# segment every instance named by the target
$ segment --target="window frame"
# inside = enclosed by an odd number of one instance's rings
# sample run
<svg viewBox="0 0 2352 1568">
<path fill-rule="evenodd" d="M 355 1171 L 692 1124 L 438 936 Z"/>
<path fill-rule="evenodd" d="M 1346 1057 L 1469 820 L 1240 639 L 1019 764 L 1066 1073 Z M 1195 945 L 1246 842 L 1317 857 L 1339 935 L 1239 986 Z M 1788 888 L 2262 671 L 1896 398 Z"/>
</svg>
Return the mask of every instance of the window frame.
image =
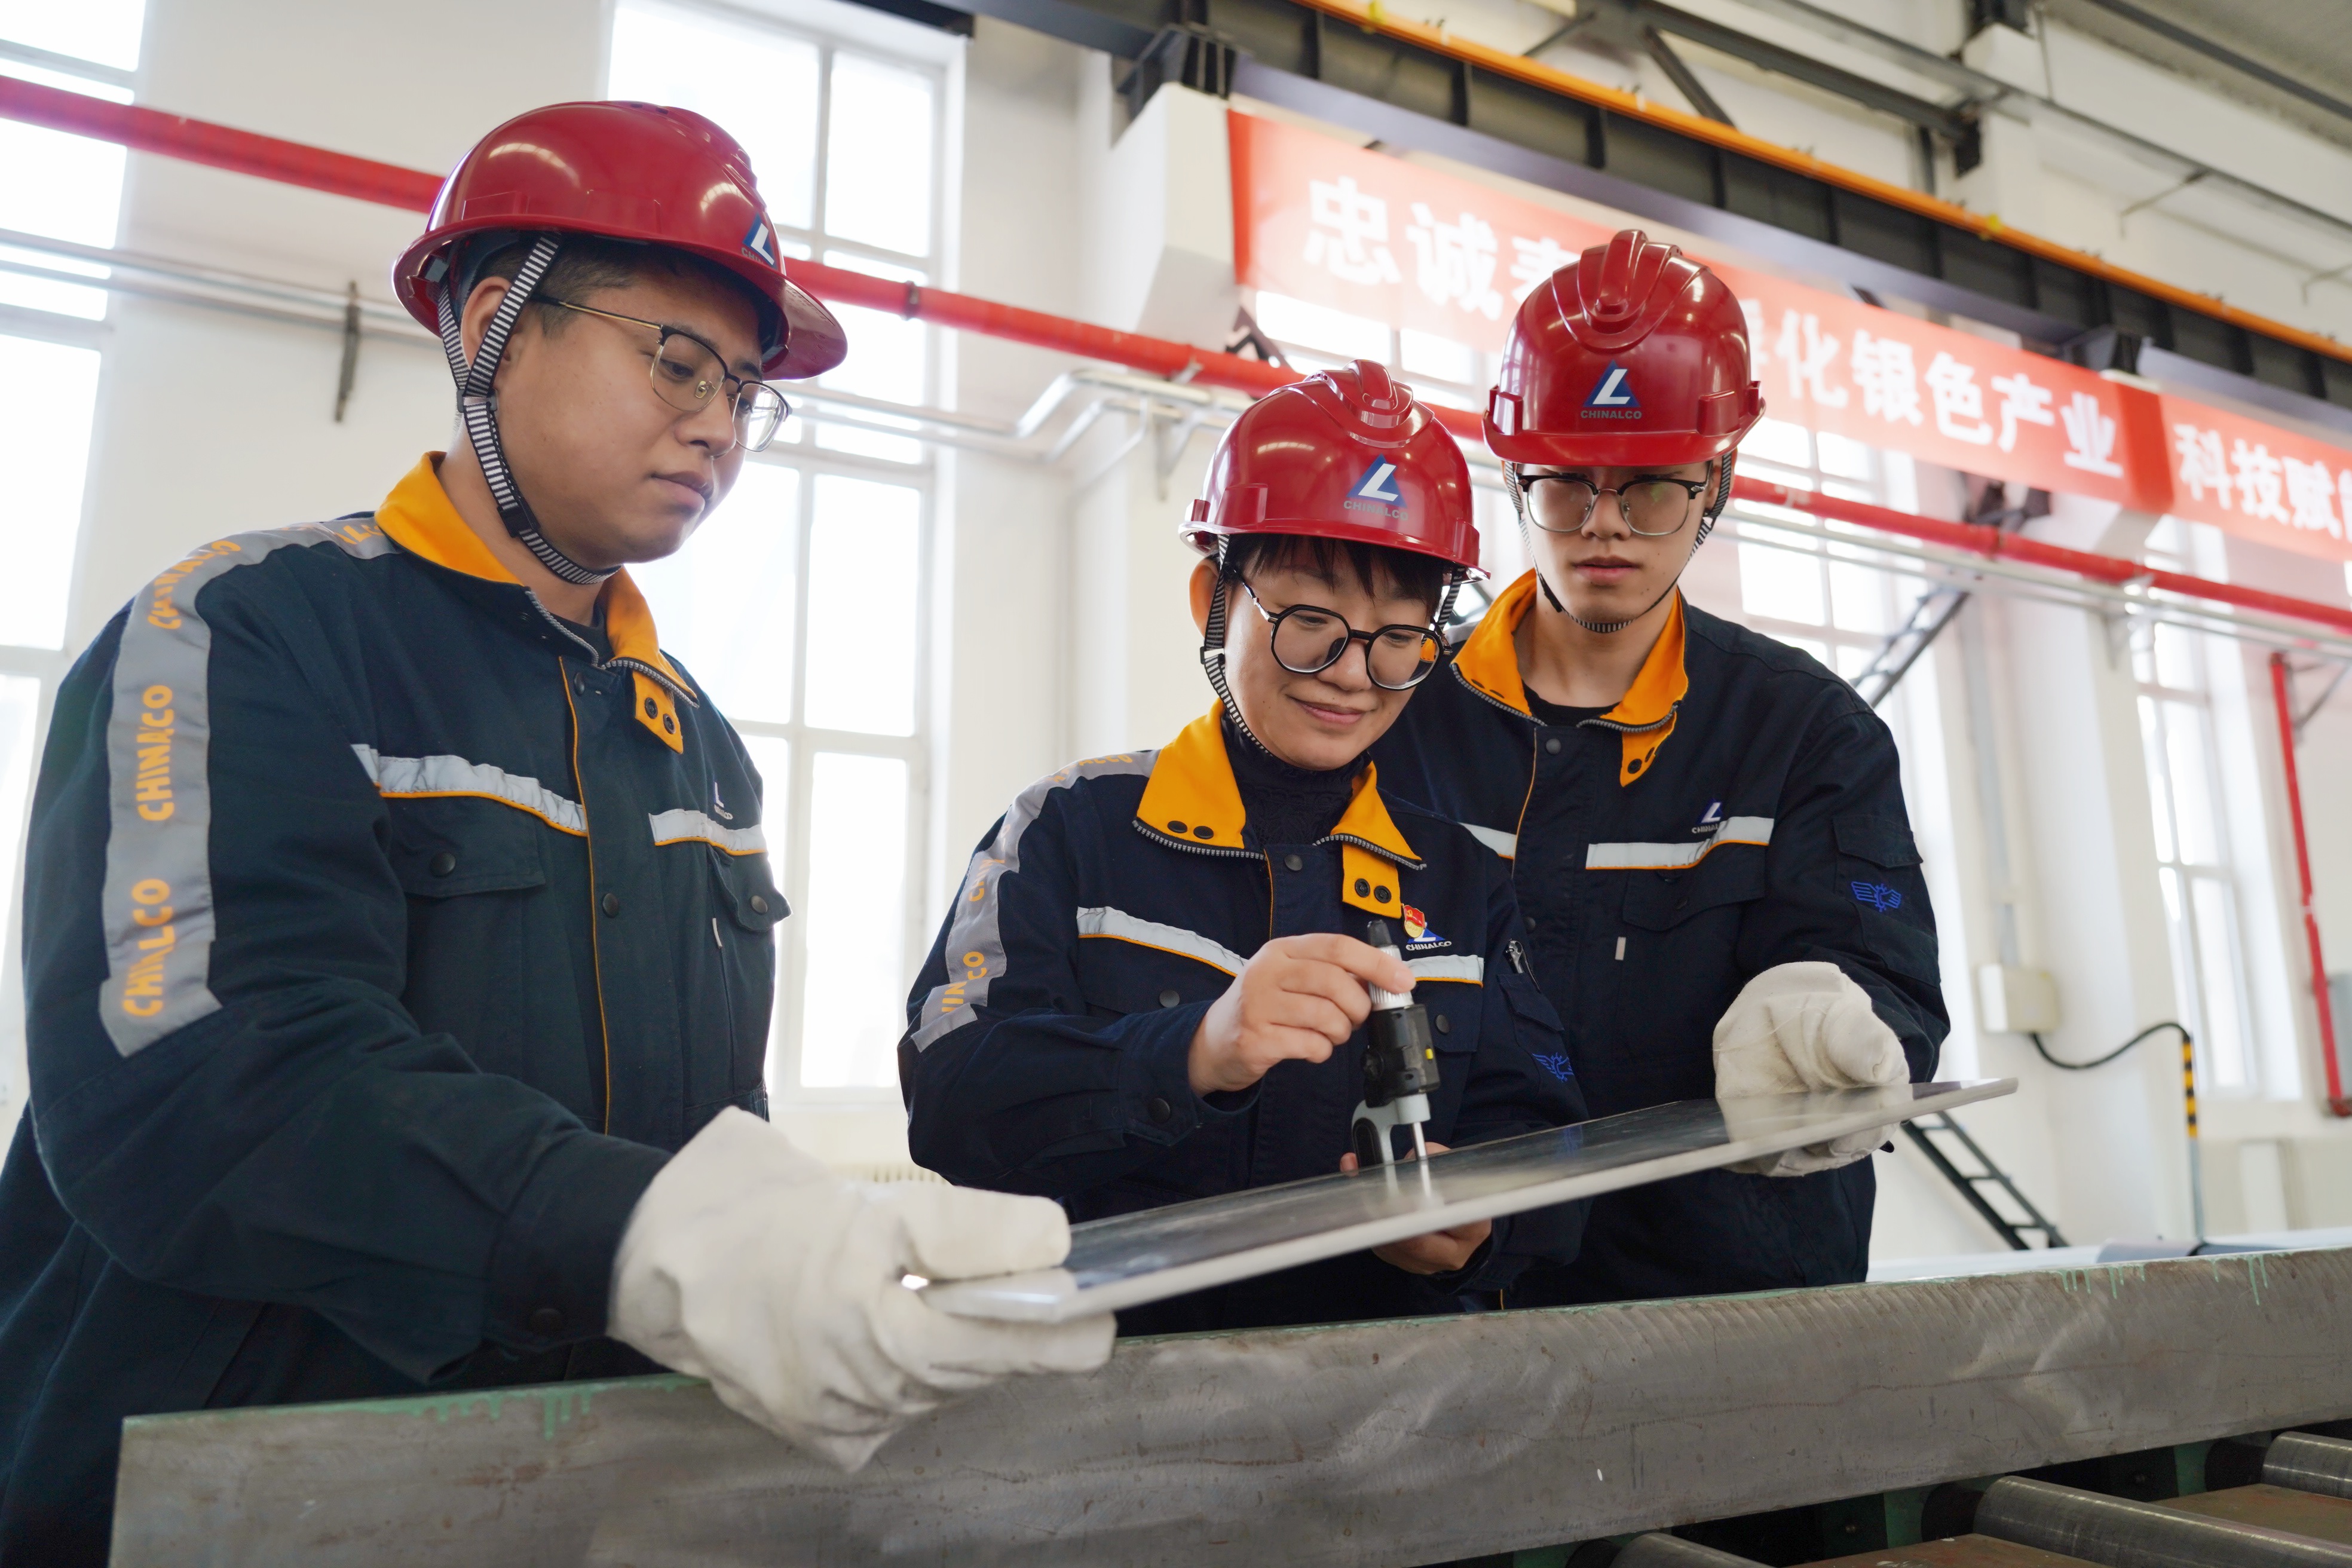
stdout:
<svg viewBox="0 0 2352 1568">
<path fill-rule="evenodd" d="M 899 965 L 903 984 L 910 985 L 931 939 L 933 805 L 943 736 L 934 706 L 936 649 L 943 637 L 939 558 L 944 465 L 939 448 L 908 422 L 913 456 L 906 461 L 825 444 L 827 426 L 892 434 L 887 415 L 803 417 L 798 411 L 766 449 L 747 460 L 796 470 L 791 718 L 788 721 L 730 719 L 743 736 L 778 741 L 789 747 L 789 777 L 764 781 L 769 801 L 783 789 L 782 812 L 761 805 L 774 874 L 794 917 L 779 924 L 775 1001 L 770 1019 L 765 1079 L 772 1106 L 804 1109 L 868 1109 L 899 1101 L 897 1083 L 816 1088 L 801 1082 L 812 920 L 824 917 L 810 902 L 813 784 L 820 753 L 888 758 L 907 766 L 908 781 Z M 776 238 L 786 257 L 919 275 L 927 286 L 953 286 L 964 57 L 962 39 L 838 0 L 623 0 L 608 16 L 604 36 L 604 80 L 610 89 L 614 26 L 621 9 L 672 13 L 811 44 L 819 53 L 810 225 L 776 224 Z M 904 487 L 917 493 L 913 727 L 907 736 L 879 735 L 814 727 L 806 721 L 813 588 L 810 575 L 818 479 L 828 475 Z M 843 52 L 921 73 L 934 83 L 929 251 L 903 253 L 828 232 L 834 61 Z M 922 326 L 920 383 L 912 406 L 939 406 L 953 375 L 949 345 L 936 327 Z M 789 383 L 782 389 L 793 403 L 822 400 L 822 379 L 798 395 Z"/>
<path fill-rule="evenodd" d="M 2208 634 L 2154 620 L 2134 626 L 2130 657 L 2152 824 L 2161 836 L 2150 847 L 2161 888 L 2176 1004 L 2194 1035 L 2198 1093 L 2213 1098 L 2252 1100 L 2266 1097 L 2265 1068 L 2245 934 L 2246 900 L 2227 821 L 2229 785 L 2221 767 Z M 2217 856 L 2211 862 L 2186 858 L 2179 798 L 2180 780 L 2174 774 L 2174 707 L 2195 712 L 2199 732 L 2190 740 L 2212 820 L 2203 826 Z M 2223 1082 L 2212 1032 L 2205 960 L 2212 954 L 2209 943 L 2217 943 L 2233 985 L 2238 1050 L 2235 1082 Z M 2195 684 L 2186 687 L 2166 684 L 2154 641 L 2168 634 L 2180 637 Z M 2194 894 L 2200 884 L 2221 889 L 2222 932 L 2210 932 Z M 2151 563 L 2193 572 L 2195 564 L 2153 543 L 2143 555 Z"/>
<path fill-rule="evenodd" d="M 100 457 L 97 426 L 112 369 L 108 351 L 112 331 L 113 296 L 102 273 L 89 282 L 102 302 L 97 316 L 0 302 L 0 336 L 88 351 L 99 356 L 98 390 L 91 408 L 91 436 L 63 589 L 68 612 L 59 647 L 0 642 L 0 677 L 32 679 L 38 683 L 29 739 L 30 770 L 16 820 L 0 831 L 0 842 L 13 841 L 16 849 L 6 864 L 5 921 L 0 929 L 5 956 L 0 956 L 0 1150 L 7 1146 L 29 1097 L 26 982 L 21 953 L 25 858 L 35 785 L 59 687 L 79 656 L 72 619 L 89 546 L 93 472 Z M 136 102 L 137 70 L 0 38 L 0 59 L 22 68 L 0 73 L 38 81 L 55 76 L 78 80 L 93 95 L 114 101 Z M 128 169 L 115 192 L 115 242 L 119 240 Z M 144 53 L 143 20 L 138 51 Z"/>
</svg>

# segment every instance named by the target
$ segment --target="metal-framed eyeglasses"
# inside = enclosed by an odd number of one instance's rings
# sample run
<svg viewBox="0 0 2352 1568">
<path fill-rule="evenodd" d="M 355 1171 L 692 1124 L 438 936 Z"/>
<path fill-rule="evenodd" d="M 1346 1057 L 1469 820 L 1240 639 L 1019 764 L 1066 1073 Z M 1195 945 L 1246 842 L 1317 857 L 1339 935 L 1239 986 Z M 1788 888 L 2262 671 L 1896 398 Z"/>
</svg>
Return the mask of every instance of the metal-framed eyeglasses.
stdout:
<svg viewBox="0 0 2352 1568">
<path fill-rule="evenodd" d="M 1664 537 L 1678 531 L 1696 510 L 1713 478 L 1693 480 L 1645 474 L 1617 487 L 1599 487 L 1589 475 L 1571 471 L 1519 476 L 1519 483 L 1527 498 L 1528 518 L 1538 528 L 1551 533 L 1574 534 L 1588 527 L 1602 495 L 1614 495 L 1622 520 L 1632 533 L 1643 537 Z"/>
<path fill-rule="evenodd" d="M 684 413 L 698 413 L 722 390 L 729 400 L 737 443 L 747 452 L 759 452 L 771 442 L 791 411 L 789 403 L 769 383 L 739 377 L 726 372 L 724 357 L 712 344 L 682 329 L 544 296 L 531 301 L 652 331 L 658 340 L 647 372 L 652 388 L 664 402 Z"/>
<path fill-rule="evenodd" d="M 1338 612 L 1315 605 L 1295 604 L 1279 612 L 1269 612 L 1245 579 L 1238 579 L 1255 609 L 1268 622 L 1271 648 L 1277 663 L 1289 673 L 1317 675 L 1337 665 L 1354 643 L 1363 643 L 1367 673 L 1373 684 L 1385 689 L 1404 690 L 1418 685 L 1438 664 L 1440 640 L 1430 626 L 1396 624 L 1368 631 L 1355 630 Z"/>
</svg>

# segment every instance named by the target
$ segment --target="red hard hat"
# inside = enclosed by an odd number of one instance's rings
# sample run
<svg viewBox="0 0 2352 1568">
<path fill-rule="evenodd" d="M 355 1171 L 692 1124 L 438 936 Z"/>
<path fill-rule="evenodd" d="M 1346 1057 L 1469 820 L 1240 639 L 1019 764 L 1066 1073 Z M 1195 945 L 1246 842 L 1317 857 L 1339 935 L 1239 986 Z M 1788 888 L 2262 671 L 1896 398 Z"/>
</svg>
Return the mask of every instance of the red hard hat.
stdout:
<svg viewBox="0 0 2352 1568">
<path fill-rule="evenodd" d="M 1479 551 L 1468 467 L 1454 440 L 1383 366 L 1360 359 L 1351 367 L 1323 372 L 1270 393 L 1244 410 L 1222 437 L 1209 465 L 1204 489 L 1181 532 L 1186 542 L 1203 554 L 1214 552 L 1219 537 L 1252 533 L 1303 535 L 1394 548 L 1437 557 L 1454 568 L 1456 578 L 1478 575 Z"/>
<path fill-rule="evenodd" d="M 1528 294 L 1507 336 L 1497 385 L 1491 391 L 1485 432 L 1488 447 L 1505 461 L 1534 464 L 1669 468 L 1704 461 L 1731 450 L 1761 416 L 1764 403 L 1751 375 L 1747 321 L 1737 298 L 1710 270 L 1684 258 L 1676 247 L 1650 242 L 1640 230 L 1627 229 L 1581 255 Z"/>
<path fill-rule="evenodd" d="M 481 140 L 444 183 L 425 231 L 394 268 L 393 286 L 410 313 L 429 330 L 438 331 L 436 293 L 457 240 L 490 231 L 580 233 L 661 246 L 701 258 L 740 277 L 774 314 L 761 324 L 767 339 L 763 374 L 787 379 L 817 375 L 839 363 L 846 353 L 845 335 L 828 310 L 787 279 L 773 228 L 742 147 L 715 123 L 689 110 L 638 102 L 566 102 L 533 110 L 501 125 Z"/>
</svg>

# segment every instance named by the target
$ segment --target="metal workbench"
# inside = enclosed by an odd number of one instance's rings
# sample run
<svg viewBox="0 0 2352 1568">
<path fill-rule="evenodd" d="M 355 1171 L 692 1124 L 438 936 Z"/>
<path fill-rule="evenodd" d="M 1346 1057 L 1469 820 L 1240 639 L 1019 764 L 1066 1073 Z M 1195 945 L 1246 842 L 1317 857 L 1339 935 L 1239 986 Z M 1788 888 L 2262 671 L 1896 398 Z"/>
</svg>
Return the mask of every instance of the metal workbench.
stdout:
<svg viewBox="0 0 2352 1568">
<path fill-rule="evenodd" d="M 916 1424 L 854 1477 L 806 1458 L 723 1409 L 698 1382 L 668 1378 L 386 1402 L 158 1416 L 127 1424 L 117 1518 L 115 1563 L 716 1564 L 905 1562 L 982 1565 L 1417 1564 L 1579 1541 L 2352 1415 L 2352 1250 L 2333 1248 L 1689 1300 L 1129 1342 L 1096 1374 L 1006 1384 Z"/>
</svg>

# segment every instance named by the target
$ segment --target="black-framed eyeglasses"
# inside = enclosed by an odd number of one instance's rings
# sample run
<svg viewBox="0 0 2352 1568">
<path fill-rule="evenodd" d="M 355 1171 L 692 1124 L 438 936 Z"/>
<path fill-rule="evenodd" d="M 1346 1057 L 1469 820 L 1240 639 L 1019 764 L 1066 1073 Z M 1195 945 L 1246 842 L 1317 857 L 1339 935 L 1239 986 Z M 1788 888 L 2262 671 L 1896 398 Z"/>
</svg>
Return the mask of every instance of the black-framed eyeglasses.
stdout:
<svg viewBox="0 0 2352 1568">
<path fill-rule="evenodd" d="M 1529 520 L 1545 531 L 1572 535 L 1589 525 L 1601 495 L 1615 495 L 1621 517 L 1631 532 L 1641 537 L 1664 537 L 1676 532 L 1689 519 L 1712 479 L 1689 480 L 1660 476 L 1641 476 L 1620 487 L 1598 487 L 1588 474 L 1570 472 L 1522 476 L 1520 484 L 1527 496 Z"/>
<path fill-rule="evenodd" d="M 790 404 L 769 383 L 738 377 L 726 371 L 724 356 L 711 344 L 683 329 L 543 296 L 531 301 L 654 331 L 658 340 L 647 374 L 654 391 L 667 404 L 686 413 L 700 412 L 722 389 L 729 399 L 737 441 L 747 452 L 758 452 L 770 443 L 790 412 Z"/>
<path fill-rule="evenodd" d="M 1269 622 L 1271 647 L 1277 664 L 1293 674 L 1318 675 L 1339 663 L 1352 643 L 1362 642 L 1368 675 L 1375 686 L 1391 690 L 1406 690 L 1419 684 L 1437 665 L 1441 646 L 1433 629 L 1425 626 L 1389 625 L 1371 631 L 1356 631 L 1338 612 L 1312 605 L 1294 605 L 1278 613 L 1268 611 L 1246 580 L 1240 581 L 1253 605 Z"/>
</svg>

